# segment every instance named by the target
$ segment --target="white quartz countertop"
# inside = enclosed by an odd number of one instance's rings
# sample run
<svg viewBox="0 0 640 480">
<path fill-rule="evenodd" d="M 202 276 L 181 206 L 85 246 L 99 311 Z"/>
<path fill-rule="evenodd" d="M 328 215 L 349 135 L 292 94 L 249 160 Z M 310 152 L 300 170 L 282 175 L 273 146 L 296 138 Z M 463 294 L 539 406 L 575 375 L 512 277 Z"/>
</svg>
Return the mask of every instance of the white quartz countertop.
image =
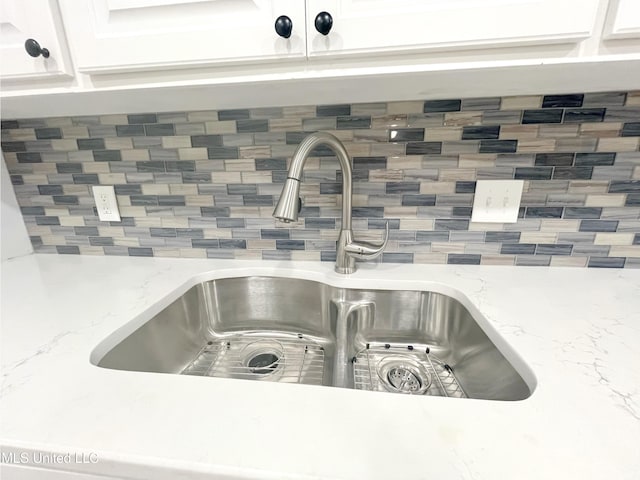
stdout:
<svg viewBox="0 0 640 480">
<path fill-rule="evenodd" d="M 640 473 L 640 271 L 526 267 L 447 266 L 366 264 L 350 277 L 334 274 L 330 263 L 236 261 L 42 255 L 31 255 L 2 263 L 0 344 L 1 348 L 0 437 L 6 474 L 11 453 L 51 452 L 90 455 L 97 463 L 70 462 L 44 465 L 63 472 L 80 472 L 129 479 L 410 479 L 467 480 L 532 479 L 595 479 L 638 480 Z M 399 395 L 334 388 L 112 370 L 91 365 L 90 353 L 103 339 L 128 322 L 150 319 L 166 299 L 205 279 L 248 275 L 290 276 L 350 287 L 451 291 L 467 297 L 534 371 L 537 386 L 531 398 L 510 402 Z"/>
</svg>

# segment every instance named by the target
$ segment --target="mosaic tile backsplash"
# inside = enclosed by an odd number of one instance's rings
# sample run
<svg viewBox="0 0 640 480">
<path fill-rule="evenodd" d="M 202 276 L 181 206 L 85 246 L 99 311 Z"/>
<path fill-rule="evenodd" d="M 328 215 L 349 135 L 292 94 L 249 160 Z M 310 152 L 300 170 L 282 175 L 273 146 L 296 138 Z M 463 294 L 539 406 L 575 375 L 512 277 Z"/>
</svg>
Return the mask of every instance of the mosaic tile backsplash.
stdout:
<svg viewBox="0 0 640 480">
<path fill-rule="evenodd" d="M 330 150 L 319 148 L 306 164 L 301 191 L 304 205 L 298 223 L 281 224 L 271 216 L 296 145 L 311 131 L 328 131 L 342 140 L 354 161 L 353 227 L 357 239 L 380 241 L 386 220 L 390 225 L 390 242 L 380 261 L 385 262 L 640 268 L 640 91 L 314 106 L 14 120 L 2 120 L 2 149 L 35 251 L 41 253 L 225 258 L 290 259 L 333 261 L 340 223 L 341 181 L 338 164 Z M 485 179 L 523 179 L 525 183 L 518 223 L 509 224 L 477 223 L 470 222 L 476 181 Z M 91 185 L 114 185 L 123 222 L 99 222 L 91 192 Z"/>
</svg>

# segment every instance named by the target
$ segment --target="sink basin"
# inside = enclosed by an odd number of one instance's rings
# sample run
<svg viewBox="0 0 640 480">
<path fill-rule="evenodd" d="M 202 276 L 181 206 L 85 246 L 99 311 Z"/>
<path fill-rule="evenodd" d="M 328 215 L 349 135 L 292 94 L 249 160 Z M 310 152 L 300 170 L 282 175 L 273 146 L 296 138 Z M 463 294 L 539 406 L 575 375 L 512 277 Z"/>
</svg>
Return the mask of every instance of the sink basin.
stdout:
<svg viewBox="0 0 640 480">
<path fill-rule="evenodd" d="M 461 300 L 440 293 L 427 291 L 345 289 L 313 281 L 287 278 L 255 276 L 212 280 L 193 286 L 169 305 L 133 331 L 127 326 L 105 339 L 92 354 L 92 362 L 100 367 L 125 370 L 308 384 L 417 395 L 498 400 L 523 400 L 531 395 L 534 383 L 532 372 L 513 350 L 479 314 L 473 315 Z"/>
</svg>

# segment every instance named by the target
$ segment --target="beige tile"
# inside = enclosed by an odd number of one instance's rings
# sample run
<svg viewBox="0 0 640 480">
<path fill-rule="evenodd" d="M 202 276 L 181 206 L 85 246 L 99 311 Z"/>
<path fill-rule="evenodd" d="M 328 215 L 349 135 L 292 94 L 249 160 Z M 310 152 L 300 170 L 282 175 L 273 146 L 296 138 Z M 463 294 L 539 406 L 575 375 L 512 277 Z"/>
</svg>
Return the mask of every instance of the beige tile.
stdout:
<svg viewBox="0 0 640 480">
<path fill-rule="evenodd" d="M 34 185 L 49 184 L 48 179 L 46 175 L 42 174 L 23 174 L 22 177 L 25 185 Z"/>
<path fill-rule="evenodd" d="M 577 180 L 572 180 L 569 184 L 569 193 L 603 194 L 608 192 L 609 181 Z"/>
<path fill-rule="evenodd" d="M 196 184 L 170 184 L 169 186 L 170 194 L 175 195 L 198 195 L 198 188 Z"/>
<path fill-rule="evenodd" d="M 349 143 L 344 143 L 346 149 L 351 157 L 370 156 L 370 143 L 363 142 Z"/>
<path fill-rule="evenodd" d="M 402 114 L 423 113 L 424 105 L 424 101 L 406 101 L 404 102 L 389 102 L 387 105 L 387 114 Z"/>
<path fill-rule="evenodd" d="M 557 139 L 556 147 L 555 152 L 594 152 L 598 141 L 597 138 L 589 138 L 581 137 L 579 138 L 573 138 Z"/>
<path fill-rule="evenodd" d="M 252 159 L 259 158 L 271 158 L 271 146 L 248 146 L 246 147 L 239 147 L 239 155 L 242 160 L 248 158 Z"/>
<path fill-rule="evenodd" d="M 574 256 L 552 256 L 551 259 L 550 265 L 556 267 L 586 267 L 587 263 L 588 257 Z"/>
<path fill-rule="evenodd" d="M 634 238 L 634 233 L 605 233 L 596 233 L 594 244 L 599 245 L 632 245 Z"/>
<path fill-rule="evenodd" d="M 241 183 L 241 176 L 240 172 L 218 171 L 212 173 L 212 183 L 218 184 Z"/>
<path fill-rule="evenodd" d="M 185 195 L 185 202 L 186 206 L 214 206 L 214 201 L 213 196 L 207 195 Z"/>
<path fill-rule="evenodd" d="M 443 182 L 459 181 L 470 180 L 476 180 L 476 169 L 470 169 L 458 168 L 456 169 L 440 169 L 439 180 Z"/>
<path fill-rule="evenodd" d="M 109 162 L 87 162 L 83 164 L 83 169 L 84 173 L 89 173 L 106 174 L 110 173 Z"/>
<path fill-rule="evenodd" d="M 635 246 L 612 246 L 609 253 L 609 257 L 625 257 L 640 258 L 640 244 Z"/>
<path fill-rule="evenodd" d="M 66 245 L 66 240 L 64 236 L 52 235 L 40 235 L 40 239 L 41 238 L 44 245 Z"/>
<path fill-rule="evenodd" d="M 62 136 L 66 139 L 89 138 L 88 128 L 85 126 L 66 126 L 61 128 Z"/>
<path fill-rule="evenodd" d="M 205 228 L 203 230 L 204 238 L 210 239 L 221 238 L 226 238 L 224 239 L 232 238 L 232 229 L 228 228 Z"/>
<path fill-rule="evenodd" d="M 539 137 L 544 138 L 573 138 L 578 136 L 579 124 L 542 124 L 539 128 Z"/>
<path fill-rule="evenodd" d="M 206 258 L 206 249 L 194 248 L 188 248 L 186 249 L 179 249 L 179 253 L 181 258 Z"/>
<path fill-rule="evenodd" d="M 555 150 L 556 144 L 556 139 L 524 139 L 518 141 L 517 149 L 517 153 L 531 153 L 552 152 Z"/>
<path fill-rule="evenodd" d="M 388 218 L 416 217 L 417 213 L 417 207 L 407 206 L 385 206 L 385 216 Z"/>
<path fill-rule="evenodd" d="M 429 181 L 425 182 L 420 182 L 420 193 L 423 194 L 455 193 L 455 182 L 437 181 Z"/>
<path fill-rule="evenodd" d="M 281 118 L 279 119 L 269 119 L 269 132 L 275 132 L 298 131 L 302 130 L 302 118 Z"/>
<path fill-rule="evenodd" d="M 456 126 L 479 125 L 482 123 L 482 112 L 466 111 L 468 112 L 455 112 L 445 113 L 444 118 L 444 126 Z"/>
<path fill-rule="evenodd" d="M 372 116 L 371 127 L 373 129 L 377 129 L 402 128 L 407 127 L 408 123 L 407 115 L 402 113 L 398 114 L 379 116 Z"/>
<path fill-rule="evenodd" d="M 205 124 L 206 134 L 231 134 L 236 133 L 236 121 L 207 121 Z"/>
<path fill-rule="evenodd" d="M 169 195 L 170 193 L 169 184 L 142 184 L 141 186 L 143 195 Z"/>
<path fill-rule="evenodd" d="M 501 139 L 514 139 L 521 140 L 534 139 L 538 137 L 539 125 L 501 125 L 499 137 Z"/>
<path fill-rule="evenodd" d="M 51 234 L 51 230 L 49 226 L 41 226 L 29 224 L 28 223 L 27 228 L 29 235 L 36 236 L 49 235 Z"/>
<path fill-rule="evenodd" d="M 453 253 L 460 254 L 464 253 L 465 249 L 465 243 L 459 243 L 437 242 L 431 242 L 431 252 L 436 253 Z"/>
<path fill-rule="evenodd" d="M 180 160 L 208 160 L 207 148 L 179 148 L 178 153 Z"/>
<path fill-rule="evenodd" d="M 521 233 L 520 242 L 524 244 L 529 243 L 537 243 L 552 244 L 556 243 L 557 234 L 553 232 L 543 232 L 529 231 L 525 231 Z"/>
<path fill-rule="evenodd" d="M 225 170 L 228 172 L 255 171 L 255 163 L 253 158 L 249 159 L 236 159 L 224 160 Z M 213 172 L 214 181 L 217 181 L 215 177 L 216 172 Z"/>
<path fill-rule="evenodd" d="M 257 250 L 275 250 L 276 246 L 276 241 L 272 239 L 248 239 L 247 242 L 247 248 Z"/>
<path fill-rule="evenodd" d="M 211 110 L 207 111 L 189 112 L 187 115 L 188 122 L 199 122 L 218 121 L 218 115 L 217 111 L 212 111 Z"/>
<path fill-rule="evenodd" d="M 126 237 L 122 236 L 120 237 L 113 237 L 113 241 L 115 246 L 133 247 L 137 247 L 139 246 L 139 242 L 138 238 L 134 237 Z"/>
<path fill-rule="evenodd" d="M 121 157 L 123 161 L 149 161 L 149 154 L 148 150 L 144 149 L 137 149 L 133 150 L 121 150 Z"/>
<path fill-rule="evenodd" d="M 540 230 L 546 232 L 576 232 L 579 228 L 580 220 L 549 219 L 542 219 L 541 224 Z"/>
<path fill-rule="evenodd" d="M 597 151 L 604 152 L 623 152 L 634 151 L 638 150 L 638 148 L 640 137 L 620 137 L 618 138 L 599 138 L 598 142 Z"/>
<path fill-rule="evenodd" d="M 102 247 L 98 246 L 87 246 L 81 245 L 80 247 L 79 245 L 79 250 L 82 255 L 104 255 L 104 251 Z"/>
<path fill-rule="evenodd" d="M 447 260 L 447 255 L 443 253 L 414 253 L 414 263 L 425 264 L 446 264 Z"/>
<path fill-rule="evenodd" d="M 463 128 L 459 127 L 437 127 L 433 128 L 425 128 L 425 141 L 452 141 L 461 140 Z"/>
<path fill-rule="evenodd" d="M 234 250 L 233 255 L 234 253 L 234 258 L 238 259 L 247 260 L 262 260 L 262 252 L 255 250 Z"/>
<path fill-rule="evenodd" d="M 387 165 L 390 170 L 422 169 L 422 156 L 393 156 L 387 158 Z"/>
<path fill-rule="evenodd" d="M 130 196 L 126 195 L 117 195 L 116 197 L 117 203 L 119 207 L 130 206 L 131 206 Z"/>
<path fill-rule="evenodd" d="M 406 146 L 405 144 L 383 143 L 374 143 L 370 145 L 370 152 L 371 156 L 399 156 L 404 155 Z"/>
<path fill-rule="evenodd" d="M 580 133 L 582 136 L 597 137 L 618 137 L 622 128 L 622 123 L 618 122 L 614 122 L 610 123 L 584 123 L 580 125 Z"/>
<path fill-rule="evenodd" d="M 65 216 L 59 216 L 60 225 L 63 226 L 84 226 L 84 219 L 83 217 L 71 216 L 73 217 Z"/>
<path fill-rule="evenodd" d="M 514 96 L 512 97 L 503 97 L 501 100 L 501 110 L 535 109 L 536 108 L 540 108 L 542 104 L 542 96 Z"/>
<path fill-rule="evenodd" d="M 98 231 L 100 236 L 113 237 L 124 237 L 124 227 L 106 226 L 98 226 Z"/>
<path fill-rule="evenodd" d="M 167 248 L 156 247 L 154 250 L 154 257 L 167 258 L 180 258 L 180 249 L 176 248 Z M 203 250 L 205 249 L 200 249 Z"/>
<path fill-rule="evenodd" d="M 626 101 L 625 106 L 640 106 L 640 91 L 631 91 L 633 92 L 628 92 Z"/>
<path fill-rule="evenodd" d="M 51 144 L 54 151 L 73 151 L 78 150 L 77 143 L 75 139 L 52 139 Z"/>
<path fill-rule="evenodd" d="M 57 127 L 68 126 L 72 125 L 72 119 L 69 117 L 53 117 L 55 118 L 51 118 L 45 119 L 45 124 L 49 127 Z"/>
<path fill-rule="evenodd" d="M 34 174 L 53 174 L 57 173 L 57 168 L 55 163 L 35 163 L 30 165 Z"/>
<path fill-rule="evenodd" d="M 481 265 L 515 265 L 515 255 L 491 255 L 483 254 L 481 257 Z"/>
<path fill-rule="evenodd" d="M 191 136 L 166 136 L 162 138 L 162 148 L 191 148 Z"/>
<path fill-rule="evenodd" d="M 586 196 L 585 206 L 592 207 L 620 207 L 624 206 L 626 198 L 626 194 L 618 194 L 596 195 L 591 194 Z"/>
<path fill-rule="evenodd" d="M 184 217 L 161 217 L 161 227 L 168 228 L 189 228 L 189 223 L 188 218 Z"/>
<path fill-rule="evenodd" d="M 254 206 L 234 206 L 230 208 L 230 217 L 260 217 L 261 215 L 260 207 Z M 269 207 L 272 212 L 274 207 Z M 277 220 L 273 219 L 274 225 Z"/>
<path fill-rule="evenodd" d="M 250 172 L 241 172 L 241 183 L 246 183 L 253 184 L 251 183 L 262 184 L 267 184 L 272 183 L 272 175 L 270 171 L 252 171 Z"/>
<path fill-rule="evenodd" d="M 288 117 L 311 118 L 316 117 L 316 107 L 308 105 L 306 106 L 292 106 L 283 108 L 283 116 Z"/>
<path fill-rule="evenodd" d="M 128 119 L 127 115 L 114 114 L 116 115 L 108 115 L 100 116 L 100 123 L 103 125 L 128 125 Z"/>
<path fill-rule="evenodd" d="M 136 226 L 139 227 L 150 228 L 154 228 L 161 227 L 162 223 L 161 221 L 162 217 L 156 216 L 149 216 L 136 219 Z"/>
<path fill-rule="evenodd" d="M 431 230 L 433 227 L 434 221 L 432 220 L 421 218 L 400 218 L 400 230 Z"/>
<path fill-rule="evenodd" d="M 105 143 L 105 148 L 113 150 L 129 150 L 133 149 L 133 145 L 132 138 L 126 137 L 108 137 L 104 139 Z"/>
<path fill-rule="evenodd" d="M 635 166 L 633 172 L 632 179 L 640 179 L 640 166 Z"/>
<path fill-rule="evenodd" d="M 291 260 L 308 261 L 320 261 L 321 257 L 321 251 L 291 251 Z"/>
<path fill-rule="evenodd" d="M 134 217 L 139 217 L 146 216 L 146 212 L 145 207 L 139 206 L 134 206 L 130 207 L 125 207 L 120 209 L 121 216 Z"/>
<path fill-rule="evenodd" d="M 370 170 L 369 175 L 369 182 L 387 182 L 402 181 L 404 177 L 404 171 L 399 169 L 395 170 L 377 170 Z"/>
<path fill-rule="evenodd" d="M 14 141 L 23 141 L 36 140 L 35 132 L 35 128 L 23 128 L 19 129 L 3 130 L 3 140 Z"/>
<path fill-rule="evenodd" d="M 473 168 L 490 167 L 494 167 L 496 163 L 497 155 L 495 154 L 461 154 L 459 157 L 459 164 L 458 164 L 460 168 Z"/>
<path fill-rule="evenodd" d="M 126 183 L 126 177 L 124 173 L 98 173 L 98 177 L 100 184 L 105 185 L 111 185 L 122 184 Z"/>
</svg>

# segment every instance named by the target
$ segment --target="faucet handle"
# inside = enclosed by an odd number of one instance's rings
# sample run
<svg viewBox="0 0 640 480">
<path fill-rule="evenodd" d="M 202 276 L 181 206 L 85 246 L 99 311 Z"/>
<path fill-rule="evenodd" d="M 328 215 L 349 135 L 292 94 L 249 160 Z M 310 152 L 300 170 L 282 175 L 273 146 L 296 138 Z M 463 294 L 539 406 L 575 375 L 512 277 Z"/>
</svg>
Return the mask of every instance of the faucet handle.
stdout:
<svg viewBox="0 0 640 480">
<path fill-rule="evenodd" d="M 375 244 L 367 242 L 358 242 L 354 241 L 345 245 L 345 252 L 352 257 L 358 259 L 368 260 L 377 258 L 384 250 L 388 242 L 389 232 L 389 224 L 387 220 L 386 224 L 384 238 L 382 244 Z"/>
</svg>

